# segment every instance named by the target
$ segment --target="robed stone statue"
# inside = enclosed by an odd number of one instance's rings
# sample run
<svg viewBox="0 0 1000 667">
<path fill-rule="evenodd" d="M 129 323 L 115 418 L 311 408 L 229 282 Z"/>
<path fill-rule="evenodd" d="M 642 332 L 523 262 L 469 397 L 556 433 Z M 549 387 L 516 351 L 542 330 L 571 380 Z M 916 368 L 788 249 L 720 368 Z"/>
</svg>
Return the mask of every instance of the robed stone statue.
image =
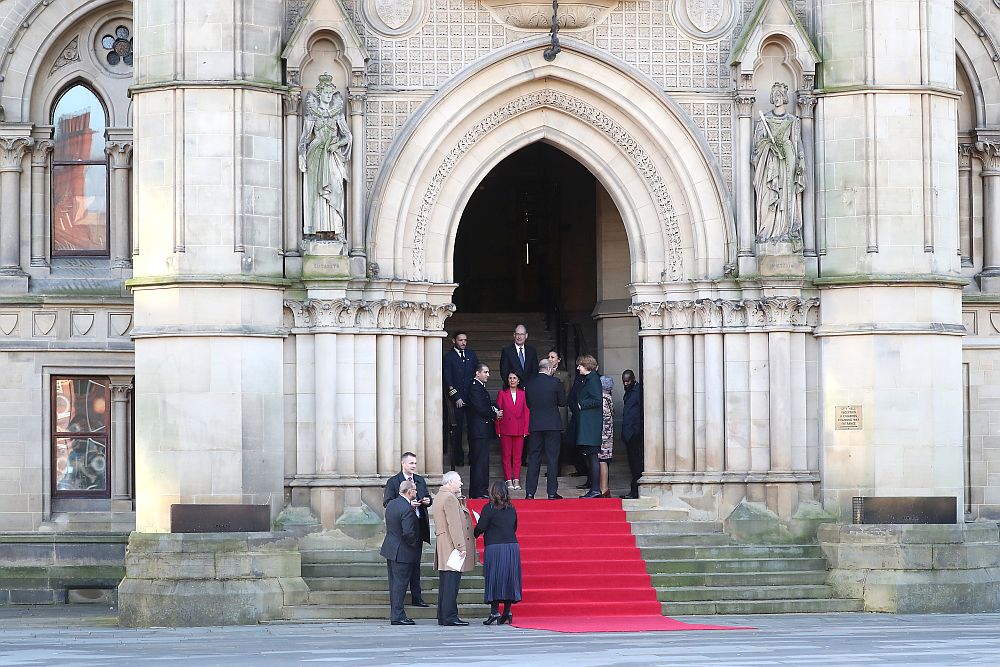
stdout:
<svg viewBox="0 0 1000 667">
<path fill-rule="evenodd" d="M 322 74 L 314 91 L 306 93 L 304 104 L 304 122 L 298 145 L 298 167 L 304 175 L 303 190 L 304 233 L 341 241 L 346 239 L 346 186 L 349 179 L 348 162 L 351 156 L 352 138 L 345 115 L 345 100 L 329 74 Z"/>
<path fill-rule="evenodd" d="M 799 253 L 802 249 L 802 195 L 805 186 L 804 169 L 805 164 L 799 119 L 785 110 L 788 101 L 788 86 L 777 81 L 772 87 L 770 99 L 773 109 L 765 114 L 761 112 L 755 131 L 752 159 L 756 209 L 756 238 L 758 253 L 773 254 Z"/>
</svg>

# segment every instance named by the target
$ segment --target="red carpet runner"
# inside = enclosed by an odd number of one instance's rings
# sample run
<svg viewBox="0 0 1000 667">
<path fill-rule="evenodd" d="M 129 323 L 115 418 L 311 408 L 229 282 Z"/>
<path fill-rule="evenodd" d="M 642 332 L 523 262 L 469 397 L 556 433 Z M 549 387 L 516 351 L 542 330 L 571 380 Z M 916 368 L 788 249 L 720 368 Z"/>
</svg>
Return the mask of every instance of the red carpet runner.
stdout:
<svg viewBox="0 0 1000 667">
<path fill-rule="evenodd" d="M 513 626 L 568 632 L 616 632 L 662 630 L 713 630 L 736 629 L 729 627 L 688 624 L 662 616 L 661 606 L 619 499 L 568 499 L 559 501 L 537 500 L 515 500 L 518 516 L 518 536 L 522 560 L 522 601 L 514 606 Z M 486 501 L 469 500 L 468 507 L 479 513 Z M 478 547 L 481 562 L 484 546 L 480 537 Z"/>
</svg>

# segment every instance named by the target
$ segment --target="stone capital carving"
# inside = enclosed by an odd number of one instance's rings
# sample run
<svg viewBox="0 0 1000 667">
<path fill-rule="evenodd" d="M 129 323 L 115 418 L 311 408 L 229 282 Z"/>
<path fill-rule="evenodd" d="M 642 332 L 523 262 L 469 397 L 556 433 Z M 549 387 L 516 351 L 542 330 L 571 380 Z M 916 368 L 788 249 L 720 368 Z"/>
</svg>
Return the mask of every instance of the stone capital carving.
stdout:
<svg viewBox="0 0 1000 667">
<path fill-rule="evenodd" d="M 105 153 L 110 157 L 110 167 L 113 169 L 127 169 L 131 167 L 132 147 L 132 142 L 108 142 L 105 147 Z"/>
<path fill-rule="evenodd" d="M 755 100 L 756 102 L 755 91 L 751 89 L 744 89 L 736 92 L 734 96 L 739 117 L 744 118 L 751 117 Z"/>
<path fill-rule="evenodd" d="M 665 303 L 666 309 L 664 320 L 664 328 L 675 329 L 691 329 L 694 325 L 694 311 L 695 301 L 686 300 L 684 301 L 674 301 Z"/>
<path fill-rule="evenodd" d="M 659 329 L 663 328 L 663 315 L 665 303 L 660 302 L 648 302 L 629 305 L 629 311 L 640 319 L 640 329 Z"/>
<path fill-rule="evenodd" d="M 810 119 L 813 118 L 815 109 L 817 102 L 817 98 L 808 91 L 798 91 L 797 102 L 797 107 L 801 117 Z"/>
<path fill-rule="evenodd" d="M 350 116 L 361 115 L 365 114 L 365 105 L 367 98 L 367 91 L 364 89 L 357 89 L 353 88 L 348 91 L 348 112 Z"/>
<path fill-rule="evenodd" d="M 301 110 L 302 92 L 301 87 L 293 86 L 282 95 L 283 114 L 288 115 L 295 115 L 299 114 Z"/>
<path fill-rule="evenodd" d="M 439 331 L 444 329 L 444 322 L 456 311 L 456 306 L 452 303 L 428 306 L 425 316 L 425 329 L 432 331 Z"/>
<path fill-rule="evenodd" d="M 36 140 L 32 149 L 32 154 L 31 163 L 33 167 L 47 167 L 49 156 L 54 148 L 54 144 L 53 140 L 43 139 L 41 140 Z"/>
<path fill-rule="evenodd" d="M 283 301 L 284 307 L 289 309 L 293 317 L 293 326 L 296 328 L 306 328 L 311 326 L 311 314 L 306 301 L 292 300 L 287 299 Z"/>
<path fill-rule="evenodd" d="M 113 379 L 110 384 L 111 394 L 113 402 L 123 402 L 128 400 L 133 390 L 133 385 L 131 381 L 119 381 Z"/>
<path fill-rule="evenodd" d="M 958 145 L 959 161 L 959 170 L 971 170 L 972 162 L 971 162 L 974 149 L 974 145 L 971 143 L 961 143 Z"/>
<path fill-rule="evenodd" d="M 21 164 L 24 157 L 33 146 L 34 140 L 28 137 L 0 137 L 0 171 L 21 171 Z"/>
<path fill-rule="evenodd" d="M 987 175 L 995 175 L 1000 174 L 1000 143 L 991 141 L 980 141 L 975 144 L 976 155 L 981 161 L 984 172 L 992 172 Z"/>
<path fill-rule="evenodd" d="M 692 309 L 694 326 L 698 328 L 721 328 L 723 321 L 723 310 L 718 301 L 707 299 L 700 299 L 694 302 Z"/>
</svg>

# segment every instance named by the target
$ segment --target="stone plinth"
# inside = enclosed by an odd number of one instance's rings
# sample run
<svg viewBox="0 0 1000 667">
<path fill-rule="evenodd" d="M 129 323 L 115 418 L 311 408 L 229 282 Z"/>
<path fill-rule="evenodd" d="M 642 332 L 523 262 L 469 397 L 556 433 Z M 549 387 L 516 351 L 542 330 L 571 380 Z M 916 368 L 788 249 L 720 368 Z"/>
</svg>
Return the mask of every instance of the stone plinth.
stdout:
<svg viewBox="0 0 1000 667">
<path fill-rule="evenodd" d="M 827 583 L 835 588 L 837 596 L 863 599 L 866 611 L 896 613 L 969 613 L 994 612 L 1000 609 L 1000 544 L 997 524 L 992 522 L 954 525 L 849 525 L 825 524 L 820 527 L 818 537 L 831 568 Z"/>
<path fill-rule="evenodd" d="M 308 588 L 301 577 L 301 559 L 295 540 L 270 533 L 153 534 L 149 533 L 133 533 L 130 537 L 126 555 L 126 574 L 118 589 L 121 627 L 167 627 L 252 624 L 279 617 L 283 605 L 303 604 L 308 596 Z"/>
</svg>

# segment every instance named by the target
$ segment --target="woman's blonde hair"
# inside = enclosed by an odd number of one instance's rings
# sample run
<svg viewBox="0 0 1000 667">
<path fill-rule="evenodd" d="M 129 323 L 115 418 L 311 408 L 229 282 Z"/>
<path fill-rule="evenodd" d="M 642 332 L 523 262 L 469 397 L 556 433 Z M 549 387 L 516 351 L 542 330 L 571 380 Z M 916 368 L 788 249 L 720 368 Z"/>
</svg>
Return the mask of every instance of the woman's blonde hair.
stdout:
<svg viewBox="0 0 1000 667">
<path fill-rule="evenodd" d="M 588 370 L 593 371 L 597 369 L 598 365 L 597 361 L 595 357 L 591 355 L 582 355 L 577 358 L 576 362 L 576 366 L 582 366 Z"/>
</svg>

